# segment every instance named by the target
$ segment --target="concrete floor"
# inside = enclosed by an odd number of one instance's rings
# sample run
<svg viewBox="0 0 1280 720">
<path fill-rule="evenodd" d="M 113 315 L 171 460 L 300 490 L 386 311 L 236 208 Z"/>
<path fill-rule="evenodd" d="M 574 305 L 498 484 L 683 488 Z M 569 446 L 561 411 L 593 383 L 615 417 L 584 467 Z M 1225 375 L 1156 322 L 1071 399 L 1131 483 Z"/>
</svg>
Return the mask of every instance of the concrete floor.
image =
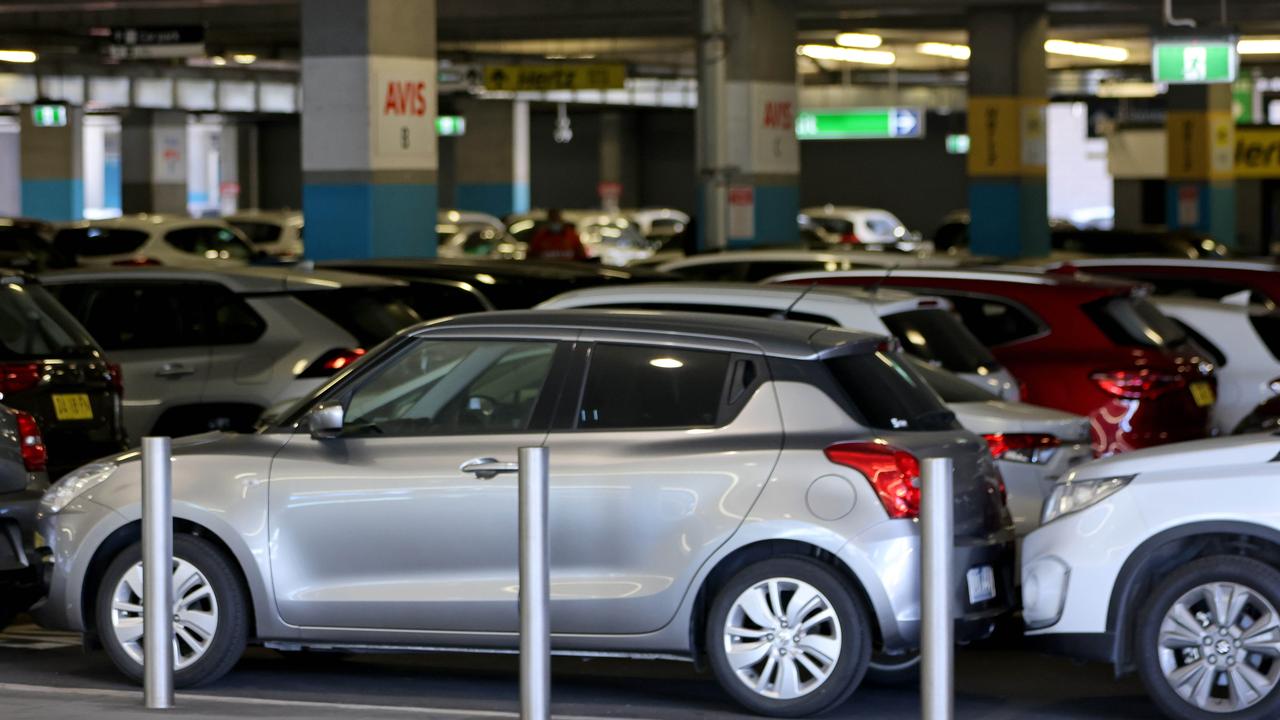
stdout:
<svg viewBox="0 0 1280 720">
<path fill-rule="evenodd" d="M 213 685 L 179 694 L 176 709 L 163 713 L 167 717 L 213 719 L 234 718 L 370 718 L 505 718 L 518 716 L 517 660 L 514 656 L 434 655 L 297 656 L 253 648 L 231 674 Z M 1012 649 L 967 648 L 958 652 L 956 718 L 966 720 L 1075 720 L 1138 720 L 1160 717 L 1134 678 L 1114 681 L 1110 668 Z M 141 690 L 123 681 L 102 652 L 82 652 L 74 637 L 46 633 L 32 626 L 18 626 L 0 634 L 0 718 L 19 720 L 123 720 L 156 716 L 141 709 Z M 662 720 L 681 718 L 744 718 L 707 676 L 695 672 L 691 665 L 676 662 L 558 659 L 554 662 L 553 709 L 557 717 L 570 719 L 603 718 Z M 877 720 L 920 717 L 916 689 L 863 686 L 844 707 L 826 717 Z"/>
</svg>

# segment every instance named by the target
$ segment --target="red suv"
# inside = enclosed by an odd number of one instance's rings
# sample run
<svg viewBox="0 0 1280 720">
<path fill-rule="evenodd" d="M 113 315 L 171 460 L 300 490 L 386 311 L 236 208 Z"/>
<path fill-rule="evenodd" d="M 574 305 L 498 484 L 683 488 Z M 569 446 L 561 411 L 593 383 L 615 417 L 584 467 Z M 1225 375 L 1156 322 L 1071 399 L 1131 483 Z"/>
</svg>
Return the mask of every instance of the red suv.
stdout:
<svg viewBox="0 0 1280 720">
<path fill-rule="evenodd" d="M 1156 294 L 1198 297 L 1219 300 L 1232 295 L 1248 292 L 1248 302 L 1280 308 L 1280 265 L 1269 261 L 1239 260 L 1204 260 L 1153 258 L 1092 258 L 1073 260 L 1050 266 L 1048 271 L 1059 274 L 1072 274 L 1076 272 L 1137 280 L 1153 286 Z"/>
<path fill-rule="evenodd" d="M 1093 450 L 1101 455 L 1207 436 L 1215 389 L 1213 367 L 1202 350 L 1178 326 L 1143 298 L 1141 286 L 1108 280 L 997 271 L 932 270 L 866 271 L 793 274 L 775 278 L 776 282 L 833 284 L 890 287 L 948 297 L 967 326 L 1025 385 L 1024 400 L 1089 417 Z"/>
</svg>

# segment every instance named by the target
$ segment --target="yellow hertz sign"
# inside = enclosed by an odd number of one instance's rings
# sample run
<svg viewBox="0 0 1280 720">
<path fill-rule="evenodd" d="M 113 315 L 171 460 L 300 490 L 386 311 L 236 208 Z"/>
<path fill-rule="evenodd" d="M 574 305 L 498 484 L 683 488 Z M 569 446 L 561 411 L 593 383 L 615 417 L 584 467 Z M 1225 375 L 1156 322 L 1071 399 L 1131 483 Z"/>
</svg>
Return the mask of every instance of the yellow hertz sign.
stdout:
<svg viewBox="0 0 1280 720">
<path fill-rule="evenodd" d="M 1235 177 L 1240 178 L 1280 178 L 1280 129 L 1262 129 L 1239 127 L 1235 134 Z"/>
<path fill-rule="evenodd" d="M 626 67 L 622 64 L 533 64 L 521 65 L 490 66 L 485 68 L 484 83 L 486 89 L 498 91 L 541 91 L 564 90 L 617 89 L 625 87 Z"/>
</svg>

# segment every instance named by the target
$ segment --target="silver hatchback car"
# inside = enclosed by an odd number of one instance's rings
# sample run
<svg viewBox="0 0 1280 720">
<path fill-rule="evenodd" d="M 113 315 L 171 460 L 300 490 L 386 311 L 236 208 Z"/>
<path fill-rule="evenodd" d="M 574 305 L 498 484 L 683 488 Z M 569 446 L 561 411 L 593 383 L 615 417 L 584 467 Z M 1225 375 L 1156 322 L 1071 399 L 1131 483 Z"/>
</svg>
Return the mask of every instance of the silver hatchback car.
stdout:
<svg viewBox="0 0 1280 720">
<path fill-rule="evenodd" d="M 954 459 L 958 621 L 964 634 L 984 633 L 1012 602 L 1012 529 L 989 453 L 983 440 L 958 428 L 950 412 L 883 338 L 811 324 L 716 315 L 626 311 L 517 311 L 471 315 L 423 325 L 402 333 L 331 380 L 273 427 L 250 435 L 206 434 L 174 443 L 176 681 L 185 686 L 214 680 L 233 667 L 248 641 L 278 648 L 509 650 L 518 646 L 517 480 L 485 472 L 485 459 L 511 461 L 520 446 L 547 445 L 551 451 L 550 523 L 553 645 L 557 653 L 705 658 L 728 694 L 754 712 L 791 716 L 820 712 L 845 700 L 861 682 L 872 654 L 910 652 L 919 636 L 919 459 L 940 455 Z M 47 492 L 38 524 L 52 560 L 47 602 L 36 611 L 42 624 L 95 634 L 122 672 L 137 679 L 141 670 L 140 462 L 134 453 L 81 468 Z"/>
</svg>

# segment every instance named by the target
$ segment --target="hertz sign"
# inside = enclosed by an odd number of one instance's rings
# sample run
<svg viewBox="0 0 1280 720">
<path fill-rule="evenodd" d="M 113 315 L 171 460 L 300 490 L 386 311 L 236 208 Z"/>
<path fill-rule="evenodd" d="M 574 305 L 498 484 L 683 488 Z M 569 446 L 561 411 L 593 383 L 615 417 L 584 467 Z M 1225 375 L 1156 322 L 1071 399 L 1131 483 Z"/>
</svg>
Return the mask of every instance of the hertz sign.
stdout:
<svg viewBox="0 0 1280 720">
<path fill-rule="evenodd" d="M 1235 134 L 1236 143 L 1235 154 L 1235 176 L 1241 179 L 1280 178 L 1280 129 L 1269 129 L 1238 127 Z"/>
</svg>

